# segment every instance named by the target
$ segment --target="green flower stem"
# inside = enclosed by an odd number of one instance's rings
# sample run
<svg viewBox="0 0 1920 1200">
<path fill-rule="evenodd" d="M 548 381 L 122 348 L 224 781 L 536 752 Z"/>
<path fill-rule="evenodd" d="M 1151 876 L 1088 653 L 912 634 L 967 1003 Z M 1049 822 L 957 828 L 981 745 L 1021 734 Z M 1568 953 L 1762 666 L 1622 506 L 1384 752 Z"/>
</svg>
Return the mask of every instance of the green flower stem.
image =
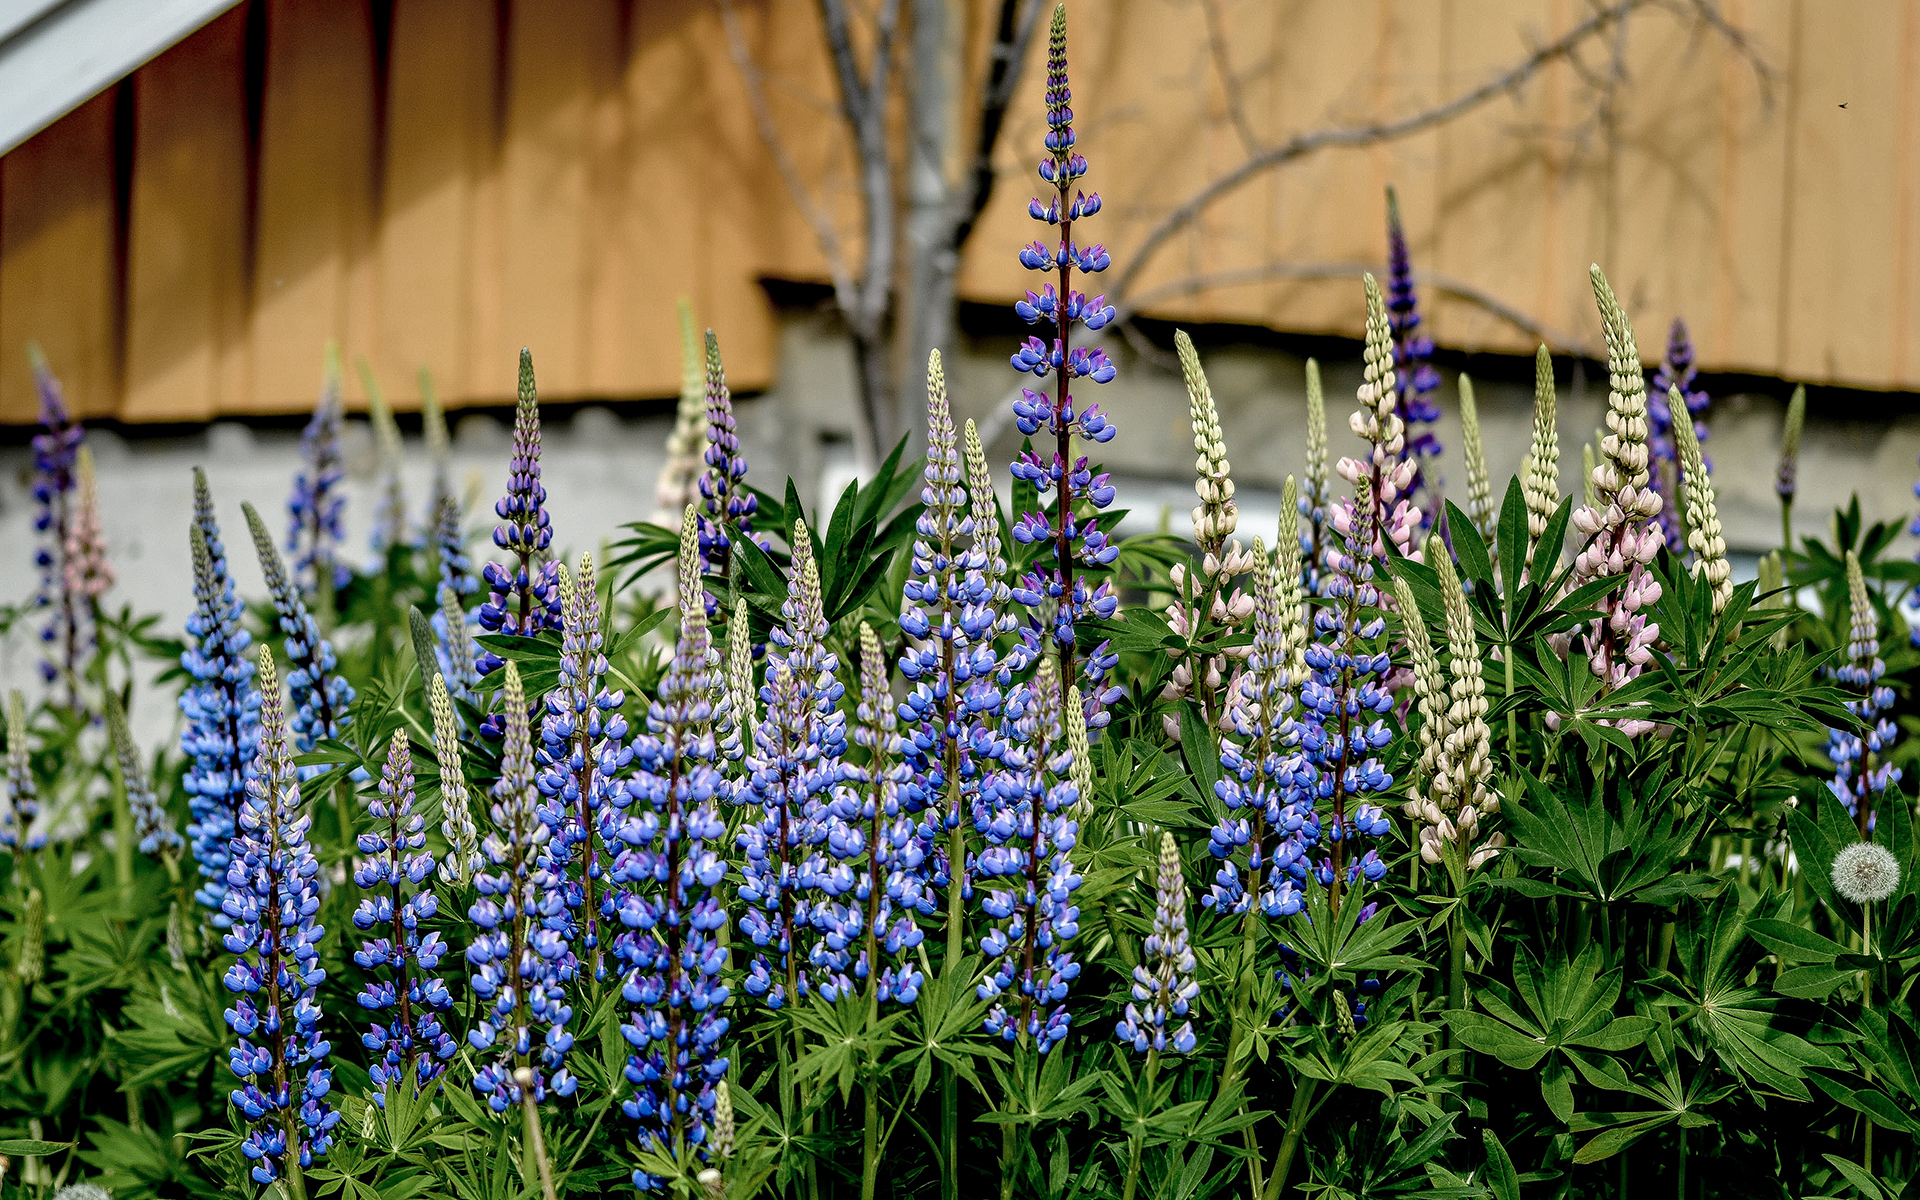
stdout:
<svg viewBox="0 0 1920 1200">
<path fill-rule="evenodd" d="M 1289 1113 L 1284 1137 L 1277 1153 L 1273 1170 L 1267 1181 L 1262 1200 L 1276 1200 L 1286 1185 L 1292 1160 L 1300 1142 L 1315 1087 L 1314 1081 L 1301 1077 L 1297 1083 Z"/>
<path fill-rule="evenodd" d="M 516 1082 L 520 1083 L 525 1124 L 525 1139 L 528 1155 L 533 1161 L 541 1187 L 543 1200 L 557 1200 L 550 1161 L 547 1155 L 538 1110 L 533 1098 L 533 1071 L 523 1066 L 515 1072 Z"/>
<path fill-rule="evenodd" d="M 1792 498 L 1782 498 L 1781 505 L 1782 538 L 1783 558 L 1792 554 L 1793 538 L 1791 513 L 1793 502 Z"/>
<path fill-rule="evenodd" d="M 1228 1046 L 1221 1085 L 1223 1091 L 1237 1084 L 1241 1041 L 1252 1020 L 1245 983 L 1249 976 L 1243 971 L 1235 986 Z M 1249 1195 L 1257 1197 L 1262 1193 L 1262 1161 L 1255 1125 L 1249 1124 L 1243 1132 L 1243 1141 L 1248 1151 Z M 1255 924 L 1255 910 L 1250 906 L 1242 921 L 1242 962 L 1251 969 L 1257 955 L 1257 930 Z"/>
<path fill-rule="evenodd" d="M 1133 1130 L 1129 1137 L 1129 1165 L 1123 1188 L 1122 1200 L 1134 1200 L 1140 1171 L 1144 1140 L 1144 1126 Z M 1157 1071 L 1159 1054 L 1157 1049 L 1150 1049 L 1143 1074 L 1143 1081 L 1139 1096 L 1141 1100 L 1149 1099 Z"/>
</svg>

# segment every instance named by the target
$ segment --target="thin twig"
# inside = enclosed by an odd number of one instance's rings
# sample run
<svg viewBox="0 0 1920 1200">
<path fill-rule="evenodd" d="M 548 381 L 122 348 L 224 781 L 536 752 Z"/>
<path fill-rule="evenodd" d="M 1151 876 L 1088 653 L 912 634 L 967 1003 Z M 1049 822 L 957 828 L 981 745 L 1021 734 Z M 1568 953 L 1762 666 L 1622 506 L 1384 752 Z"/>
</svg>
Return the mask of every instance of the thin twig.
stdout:
<svg viewBox="0 0 1920 1200">
<path fill-rule="evenodd" d="M 759 134 L 789 194 L 804 219 L 813 230 L 832 277 L 836 299 L 844 311 L 851 311 L 854 283 L 830 217 L 808 189 L 778 129 L 767 101 L 764 77 L 749 50 L 732 0 L 718 0 L 731 56 L 743 81 Z"/>
<path fill-rule="evenodd" d="M 1118 318 L 1125 330 L 1132 331 L 1132 320 L 1141 310 L 1172 299 L 1225 287 L 1274 280 L 1358 280 L 1365 271 L 1384 276 L 1386 268 L 1380 264 L 1354 262 L 1338 263 L 1277 263 L 1200 275 L 1156 287 L 1119 307 Z M 1597 348 L 1582 338 L 1548 326 L 1493 295 L 1460 279 L 1424 270 L 1418 276 L 1420 286 L 1469 303 L 1558 350 L 1587 357 L 1599 357 Z"/>
<path fill-rule="evenodd" d="M 1522 86 L 1548 64 L 1566 57 L 1589 38 L 1613 25 L 1628 13 L 1658 0 L 1620 0 L 1576 25 L 1562 37 L 1539 48 L 1512 67 L 1480 85 L 1433 107 L 1397 119 L 1319 130 L 1297 135 L 1260 153 L 1248 156 L 1240 165 L 1206 184 L 1156 223 L 1128 257 L 1129 265 L 1109 295 L 1124 298 L 1162 245 L 1214 203 L 1271 169 L 1326 148 L 1363 146 L 1405 137 L 1439 125 Z"/>
<path fill-rule="evenodd" d="M 1218 0 L 1200 0 L 1211 57 L 1222 84 L 1229 120 L 1248 155 L 1258 155 L 1267 149 L 1266 144 L 1256 134 L 1246 113 L 1238 76 L 1234 72 L 1226 39 L 1224 19 L 1218 8 Z"/>
</svg>

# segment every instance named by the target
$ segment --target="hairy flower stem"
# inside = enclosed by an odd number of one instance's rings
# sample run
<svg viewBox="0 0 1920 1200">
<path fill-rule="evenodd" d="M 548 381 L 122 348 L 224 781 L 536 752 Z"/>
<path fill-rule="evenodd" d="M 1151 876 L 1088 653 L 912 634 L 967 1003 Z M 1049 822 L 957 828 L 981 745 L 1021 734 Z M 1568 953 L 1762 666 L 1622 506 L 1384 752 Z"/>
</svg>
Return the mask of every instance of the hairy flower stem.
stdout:
<svg viewBox="0 0 1920 1200">
<path fill-rule="evenodd" d="M 1276 1200 L 1285 1187 L 1292 1160 L 1301 1140 L 1301 1135 L 1308 1116 L 1315 1086 L 1315 1082 L 1301 1077 L 1298 1082 L 1290 1107 L 1284 1137 L 1277 1153 L 1273 1170 L 1268 1179 L 1263 1200 Z"/>
<path fill-rule="evenodd" d="M 558 1200 L 553 1180 L 551 1163 L 547 1154 L 538 1109 L 533 1097 L 533 1074 L 530 1068 L 522 1068 L 516 1075 L 516 1080 L 521 1086 L 527 1156 L 533 1160 L 544 1200 Z"/>
<path fill-rule="evenodd" d="M 1467 940 L 1461 913 L 1456 909 L 1449 923 L 1448 1007 L 1451 1012 L 1465 1009 L 1465 960 Z M 1464 1091 L 1465 1055 L 1457 1033 L 1450 1031 L 1449 1037 L 1453 1050 L 1448 1069 L 1449 1075 L 1459 1082 Z M 1455 1097 L 1457 1103 L 1463 1099 L 1463 1091 Z"/>
</svg>

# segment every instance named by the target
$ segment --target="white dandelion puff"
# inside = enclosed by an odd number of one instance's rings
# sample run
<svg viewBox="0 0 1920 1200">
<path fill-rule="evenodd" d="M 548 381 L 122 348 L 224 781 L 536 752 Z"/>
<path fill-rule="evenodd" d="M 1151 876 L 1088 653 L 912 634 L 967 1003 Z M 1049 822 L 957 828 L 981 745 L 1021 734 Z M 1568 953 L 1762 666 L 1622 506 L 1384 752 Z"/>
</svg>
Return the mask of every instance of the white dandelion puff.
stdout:
<svg viewBox="0 0 1920 1200">
<path fill-rule="evenodd" d="M 1841 850 L 1832 864 L 1832 880 L 1835 890 L 1842 896 L 1856 904 L 1887 899 L 1898 888 L 1901 873 L 1895 856 L 1883 846 L 1870 842 L 1856 842 Z"/>
</svg>

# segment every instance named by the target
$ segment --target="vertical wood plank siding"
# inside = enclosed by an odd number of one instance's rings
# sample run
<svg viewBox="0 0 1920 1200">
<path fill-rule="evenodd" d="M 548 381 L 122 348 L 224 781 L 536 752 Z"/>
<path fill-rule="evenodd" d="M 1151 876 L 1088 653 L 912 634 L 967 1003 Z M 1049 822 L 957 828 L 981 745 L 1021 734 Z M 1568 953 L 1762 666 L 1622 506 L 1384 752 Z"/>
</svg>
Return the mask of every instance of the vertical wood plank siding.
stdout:
<svg viewBox="0 0 1920 1200">
<path fill-rule="evenodd" d="M 673 307 L 681 295 L 723 336 L 731 378 L 746 389 L 772 382 L 775 328 L 761 278 L 826 280 L 827 265 L 762 145 L 713 0 L 247 0 L 0 160 L 0 423 L 31 422 L 37 406 L 23 344 L 41 344 L 81 413 L 148 422 L 301 411 L 311 404 L 328 342 L 370 363 L 400 407 L 415 405 L 423 366 L 453 406 L 510 399 L 518 347 L 533 347 L 545 395 L 557 398 L 671 396 L 680 381 Z M 1136 292 L 1268 263 L 1379 262 L 1384 256 L 1382 188 L 1397 185 L 1417 267 L 1472 285 L 1574 338 L 1597 341 L 1583 268 L 1600 260 L 1656 353 L 1671 315 L 1690 319 L 1703 366 L 1889 389 L 1920 389 L 1920 10 L 1899 0 L 1862 0 L 1836 21 L 1803 0 L 1722 0 L 1773 70 L 1770 92 L 1741 57 L 1656 9 L 1634 19 L 1626 39 L 1631 72 L 1607 129 L 1596 122 L 1590 83 L 1564 62 L 1459 121 L 1390 144 L 1318 153 L 1229 194 L 1152 258 Z M 1405 114 L 1470 88 L 1586 15 L 1575 0 L 1407 5 L 1389 0 L 1221 0 L 1235 85 L 1224 85 L 1193 0 L 1073 0 L 1075 108 L 1107 203 L 1101 232 L 1120 267 L 1156 219 L 1248 152 L 1233 106 L 1262 137 Z M 857 208 L 812 0 L 735 0 L 793 160 L 858 257 Z M 1357 335 L 1361 309 L 1351 280 L 1263 278 L 1164 299 L 1152 315 Z M 1005 139 L 1002 182 L 963 262 L 963 295 L 1002 301 L 1025 285 L 1009 251 L 1029 237 L 1024 207 L 1039 122 L 1038 72 L 1029 72 Z M 1531 341 L 1478 306 L 1429 295 L 1429 329 L 1443 345 L 1524 353 Z M 956 0 L 976 48 L 992 15 L 989 0 Z"/>
</svg>

